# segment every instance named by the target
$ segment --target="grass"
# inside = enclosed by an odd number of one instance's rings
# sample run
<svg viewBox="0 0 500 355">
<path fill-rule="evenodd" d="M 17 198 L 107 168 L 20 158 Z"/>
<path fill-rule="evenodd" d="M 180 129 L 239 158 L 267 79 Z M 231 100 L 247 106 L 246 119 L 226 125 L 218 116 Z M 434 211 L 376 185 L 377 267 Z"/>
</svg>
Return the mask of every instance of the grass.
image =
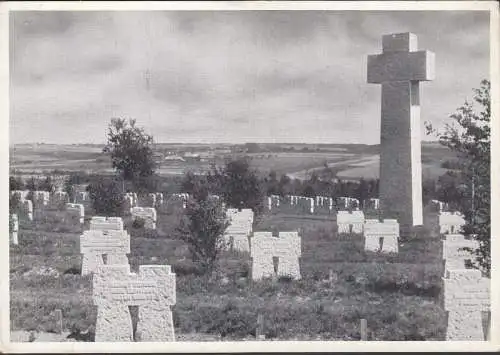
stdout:
<svg viewBox="0 0 500 355">
<path fill-rule="evenodd" d="M 268 213 L 254 226 L 254 230 L 291 230 L 300 228 L 302 237 L 301 281 L 286 280 L 254 282 L 250 281 L 251 257 L 246 253 L 226 253 L 221 256 L 219 271 L 215 277 L 209 279 L 197 273 L 187 254 L 186 245 L 172 237 L 179 216 L 175 214 L 160 214 L 157 231 L 128 228 L 131 238 L 131 253 L 128 258 L 134 271 L 142 264 L 170 264 L 177 276 L 177 304 L 173 307 L 174 325 L 178 334 L 200 333 L 213 335 L 225 340 L 254 339 L 258 313 L 264 314 L 264 331 L 267 338 L 285 340 L 359 340 L 360 318 L 367 318 L 370 340 L 444 340 L 446 317 L 441 305 L 441 244 L 435 230 L 435 219 L 426 216 L 427 229 L 421 230 L 411 239 L 401 244 L 398 255 L 381 255 L 364 252 L 363 238 L 359 235 L 338 236 L 335 225 L 335 214 L 319 216 Z M 76 229 L 66 231 L 53 220 L 20 224 L 19 245 L 10 247 L 10 281 L 11 329 L 49 331 L 55 327 L 52 312 L 58 307 L 63 312 L 63 328 L 70 329 L 75 326 L 83 331 L 95 325 L 96 309 L 92 303 L 90 278 L 78 275 L 81 262 L 78 239 L 81 232 Z M 41 276 L 31 272 L 51 267 L 58 272 L 59 276 Z M 328 281 L 330 271 L 336 275 L 336 281 Z M 131 219 L 125 218 L 126 225 L 130 225 Z"/>
</svg>

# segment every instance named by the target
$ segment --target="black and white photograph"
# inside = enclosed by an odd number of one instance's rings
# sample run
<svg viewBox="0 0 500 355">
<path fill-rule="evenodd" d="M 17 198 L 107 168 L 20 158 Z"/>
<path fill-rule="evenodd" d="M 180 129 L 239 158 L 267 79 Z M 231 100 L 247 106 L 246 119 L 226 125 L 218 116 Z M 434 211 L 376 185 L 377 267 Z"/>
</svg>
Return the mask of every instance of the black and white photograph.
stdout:
<svg viewBox="0 0 500 355">
<path fill-rule="evenodd" d="M 286 2 L 222 2 L 128 5 L 85 1 L 56 4 L 6 2 L 1 5 L 5 66 L 1 80 L 5 134 L 3 144 L 5 211 L 2 265 L 2 350 L 70 352 L 92 348 L 92 342 L 126 351 L 147 351 L 136 342 L 149 342 L 157 350 L 173 352 L 177 343 L 199 353 L 214 344 L 218 352 L 274 351 L 287 344 L 290 351 L 318 349 L 335 350 L 339 341 L 347 348 L 360 343 L 372 352 L 377 344 L 432 343 L 437 351 L 473 345 L 478 349 L 500 349 L 499 339 L 493 327 L 495 295 L 492 234 L 500 231 L 490 215 L 498 214 L 498 101 L 498 4 L 494 2 L 443 2 L 441 10 L 436 2 L 386 2 L 377 9 L 376 2 L 313 4 Z"/>
</svg>

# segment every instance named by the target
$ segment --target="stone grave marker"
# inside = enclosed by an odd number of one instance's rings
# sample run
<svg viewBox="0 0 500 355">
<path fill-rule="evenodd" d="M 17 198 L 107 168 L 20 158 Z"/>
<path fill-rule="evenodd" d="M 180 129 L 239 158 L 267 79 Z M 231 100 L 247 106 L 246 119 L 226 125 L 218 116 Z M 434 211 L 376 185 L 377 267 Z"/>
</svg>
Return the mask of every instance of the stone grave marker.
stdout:
<svg viewBox="0 0 500 355">
<path fill-rule="evenodd" d="M 395 219 L 386 219 L 382 222 L 375 219 L 369 219 L 365 221 L 364 227 L 365 247 L 365 251 L 379 252 L 379 250 L 383 253 L 398 253 L 399 224 Z M 382 238 L 382 245 L 380 248 L 380 241 Z"/>
<path fill-rule="evenodd" d="M 55 191 L 52 195 L 51 199 L 50 199 L 52 206 L 57 207 L 55 208 L 60 208 L 70 202 L 69 199 L 68 193 L 64 191 Z"/>
<path fill-rule="evenodd" d="M 127 256 L 130 252 L 130 236 L 127 231 L 121 230 L 90 230 L 84 231 L 80 238 L 80 252 L 83 256 L 82 262 L 81 275 L 85 275 L 96 272 L 101 265 L 128 265 L 128 260 Z M 106 255 L 106 263 L 104 260 L 103 255 Z"/>
<path fill-rule="evenodd" d="M 367 82 L 382 85 L 381 123 L 380 182 L 380 194 L 381 206 L 384 218 L 396 218 L 405 226 L 423 225 L 422 198 L 421 141 L 420 134 L 420 81 L 429 81 L 434 79 L 434 53 L 427 51 L 417 51 L 417 37 L 411 33 L 399 33 L 382 36 L 383 54 L 368 56 L 367 69 Z"/>
<path fill-rule="evenodd" d="M 473 269 L 464 269 L 460 270 L 449 270 L 448 277 L 443 279 L 444 283 L 444 307 L 448 314 L 448 321 L 446 337 L 446 341 L 485 341 L 485 336 L 482 321 L 482 312 L 486 312 L 490 311 L 490 279 L 482 277 L 481 271 Z"/>
<path fill-rule="evenodd" d="M 272 237 L 275 239 L 274 248 L 274 256 L 279 257 L 278 264 L 277 276 L 288 276 L 296 280 L 302 279 L 301 278 L 299 259 L 301 255 L 301 239 L 296 231 L 290 232 L 279 232 L 279 238 Z"/>
<path fill-rule="evenodd" d="M 34 191 L 33 196 L 33 201 L 36 206 L 41 208 L 42 207 L 47 207 L 50 201 L 50 193 L 47 191 Z"/>
<path fill-rule="evenodd" d="M 271 277 L 275 275 L 273 260 L 274 252 L 273 243 L 274 245 L 274 239 L 271 232 L 254 232 L 253 236 L 251 240 L 252 274 L 252 280 L 259 280 L 267 277 Z"/>
<path fill-rule="evenodd" d="M 68 220 L 72 223 L 76 223 L 83 224 L 84 222 L 84 217 L 85 215 L 84 210 L 84 206 L 81 204 L 66 203 L 66 213 Z"/>
<path fill-rule="evenodd" d="M 131 210 L 131 214 L 134 220 L 135 220 L 139 218 L 143 219 L 145 221 L 144 226 L 145 229 L 156 229 L 157 215 L 156 210 L 155 208 L 145 207 L 133 207 Z"/>
<path fill-rule="evenodd" d="M 18 245 L 18 237 L 19 223 L 17 214 L 9 214 L 10 218 L 9 222 L 10 226 L 10 243 L 14 245 Z"/>
<path fill-rule="evenodd" d="M 465 236 L 460 234 L 448 234 L 442 242 L 443 246 L 443 260 L 445 260 L 445 272 L 448 272 L 450 270 L 458 270 L 467 268 L 465 267 L 466 260 L 473 260 L 474 256 L 468 251 L 461 249 L 464 248 L 470 248 L 474 250 L 479 248 L 479 243 L 477 240 L 469 239 L 465 239 Z"/>
<path fill-rule="evenodd" d="M 15 190 L 11 192 L 12 197 L 13 196 L 17 196 L 18 197 L 20 201 L 26 200 L 28 195 L 30 191 L 31 190 Z"/>
<path fill-rule="evenodd" d="M 377 198 L 371 198 L 367 200 L 367 202 L 366 207 L 371 209 L 378 210 L 380 205 L 380 200 Z"/>
<path fill-rule="evenodd" d="M 140 341 L 153 342 L 160 342 L 175 341 L 174 327 L 171 308 L 176 302 L 176 278 L 169 265 L 140 265 L 138 273 L 131 273 L 129 265 L 102 265 L 93 278 L 93 300 L 97 308 L 97 314 L 95 342 L 129 342 L 134 340 L 133 329 L 129 306 L 139 306 L 139 319 L 137 325 L 137 331 L 140 335 Z"/>
<path fill-rule="evenodd" d="M 363 233 L 363 226 L 365 219 L 363 211 L 354 211 L 350 212 L 346 211 L 337 211 L 337 220 L 338 232 L 339 234 L 354 233 L 359 234 Z"/>
<path fill-rule="evenodd" d="M 31 200 L 21 200 L 21 203 L 20 201 L 22 215 L 30 221 L 33 221 L 33 204 Z"/>
<path fill-rule="evenodd" d="M 121 231 L 124 229 L 122 217 L 111 217 L 97 216 L 93 216 L 90 221 L 90 230 L 117 230 Z"/>
<path fill-rule="evenodd" d="M 254 218 L 254 212 L 250 209 L 239 209 L 229 208 L 226 213 L 230 221 L 230 224 L 225 231 L 223 237 L 227 249 L 231 249 L 235 251 L 246 252 L 250 252 L 249 240 L 248 239 L 252 231 L 252 227 Z"/>
<path fill-rule="evenodd" d="M 75 193 L 75 203 L 81 203 L 88 202 L 89 200 L 89 193 L 86 191 L 80 191 Z"/>
<path fill-rule="evenodd" d="M 251 242 L 252 270 L 252 279 L 255 281 L 268 277 L 278 276 L 288 276 L 294 279 L 301 279 L 299 259 L 301 255 L 301 239 L 296 232 L 280 232 L 278 237 L 273 237 L 271 232 L 254 232 Z M 274 268 L 273 257 L 278 257 L 278 269 L 276 273 Z"/>
<path fill-rule="evenodd" d="M 439 217 L 440 234 L 455 234 L 460 233 L 463 226 L 466 222 L 462 214 L 458 212 L 440 212 Z"/>
</svg>

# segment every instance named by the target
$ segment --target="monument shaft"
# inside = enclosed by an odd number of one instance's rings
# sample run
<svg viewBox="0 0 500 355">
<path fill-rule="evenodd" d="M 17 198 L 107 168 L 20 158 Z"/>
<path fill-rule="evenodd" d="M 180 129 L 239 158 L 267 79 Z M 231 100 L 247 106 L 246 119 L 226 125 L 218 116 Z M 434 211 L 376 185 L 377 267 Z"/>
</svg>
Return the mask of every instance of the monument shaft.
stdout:
<svg viewBox="0 0 500 355">
<path fill-rule="evenodd" d="M 384 218 L 395 218 L 403 225 L 419 225 L 423 224 L 422 207 L 422 201 L 420 119 L 420 109 L 418 105 L 419 91 L 419 82 L 398 81 L 382 83 L 382 103 L 381 107 L 382 117 L 381 125 L 380 178 L 380 206 L 383 212 Z"/>
<path fill-rule="evenodd" d="M 417 37 L 410 33 L 403 33 L 383 36 L 383 54 L 368 56 L 367 82 L 382 84 L 381 123 L 380 162 L 380 207 L 385 219 L 397 219 L 402 227 L 423 225 L 422 198 L 421 142 L 420 133 L 420 91 L 419 82 L 433 80 L 434 76 L 434 53 L 427 51 L 417 51 Z"/>
</svg>

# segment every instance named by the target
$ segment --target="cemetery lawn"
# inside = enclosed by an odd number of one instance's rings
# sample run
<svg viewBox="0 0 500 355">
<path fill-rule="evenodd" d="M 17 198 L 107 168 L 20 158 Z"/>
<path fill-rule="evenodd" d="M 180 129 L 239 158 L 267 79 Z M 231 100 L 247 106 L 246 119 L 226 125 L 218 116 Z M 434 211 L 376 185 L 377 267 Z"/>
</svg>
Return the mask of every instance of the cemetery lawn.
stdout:
<svg viewBox="0 0 500 355">
<path fill-rule="evenodd" d="M 254 226 L 254 231 L 278 229 L 283 231 L 301 228 L 302 244 L 301 271 L 303 280 L 291 281 L 286 279 L 255 282 L 250 281 L 251 260 L 248 254 L 225 253 L 220 259 L 220 271 L 216 277 L 211 279 L 196 274 L 183 242 L 170 238 L 176 219 L 175 215 L 160 215 L 158 229 L 155 233 L 127 228 L 131 236 L 131 252 L 129 259 L 133 271 L 143 264 L 170 264 L 177 276 L 177 302 L 173 309 L 175 331 L 178 338 L 199 333 L 199 338 L 190 336 L 191 341 L 211 339 L 230 340 L 254 340 L 258 313 L 264 316 L 264 332 L 268 340 L 360 340 L 360 318 L 367 319 L 369 340 L 445 340 L 446 318 L 442 305 L 442 280 L 441 243 L 436 228 L 436 219 L 426 214 L 425 228 L 409 241 L 400 243 L 400 252 L 396 255 L 380 255 L 364 252 L 364 242 L 361 235 L 337 237 L 334 216 L 316 217 L 273 213 L 263 216 Z M 75 326 L 83 332 L 95 324 L 96 310 L 92 303 L 91 277 L 80 277 L 79 238 L 81 227 L 63 228 L 47 222 L 31 225 L 21 224 L 18 246 L 10 245 L 10 314 L 12 331 L 31 330 L 50 332 L 55 329 L 53 310 L 62 309 L 64 331 L 68 331 Z M 329 280 L 330 269 L 334 276 L 333 280 Z"/>
</svg>

